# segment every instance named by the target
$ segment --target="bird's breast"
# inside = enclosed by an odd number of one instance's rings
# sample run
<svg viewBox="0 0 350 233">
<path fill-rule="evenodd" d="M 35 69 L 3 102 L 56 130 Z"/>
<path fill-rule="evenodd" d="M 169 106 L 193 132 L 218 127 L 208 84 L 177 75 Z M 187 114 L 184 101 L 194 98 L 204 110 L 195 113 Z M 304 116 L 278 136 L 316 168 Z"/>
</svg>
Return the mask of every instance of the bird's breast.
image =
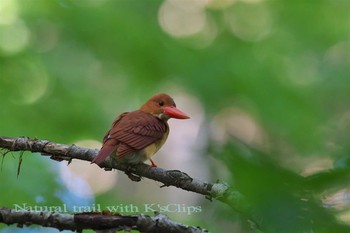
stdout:
<svg viewBox="0 0 350 233">
<path fill-rule="evenodd" d="M 149 159 L 163 146 L 167 139 L 169 134 L 169 128 L 167 124 L 167 129 L 162 138 L 159 140 L 151 144 L 142 150 L 145 155 L 147 159 Z"/>
</svg>

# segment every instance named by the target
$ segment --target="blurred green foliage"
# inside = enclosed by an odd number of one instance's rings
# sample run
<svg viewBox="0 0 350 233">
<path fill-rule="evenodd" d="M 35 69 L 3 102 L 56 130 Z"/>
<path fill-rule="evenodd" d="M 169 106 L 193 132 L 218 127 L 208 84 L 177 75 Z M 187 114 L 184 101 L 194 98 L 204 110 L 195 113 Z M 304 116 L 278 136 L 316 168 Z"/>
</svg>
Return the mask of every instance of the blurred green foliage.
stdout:
<svg viewBox="0 0 350 233">
<path fill-rule="evenodd" d="M 157 92 L 183 92 L 198 99 L 205 113 L 205 129 L 215 127 L 208 127 L 217 114 L 231 107 L 243 110 L 258 124 L 263 133 L 263 143 L 241 146 L 233 139 L 217 144 L 211 138 L 211 130 L 202 130 L 209 138 L 208 145 L 215 147 L 202 159 L 212 163 L 212 179 L 227 179 L 253 203 L 260 223 L 267 232 L 312 232 L 348 232 L 349 228 L 337 218 L 348 210 L 348 200 L 343 200 L 341 209 L 323 208 L 322 198 L 346 187 L 349 174 L 350 86 L 349 77 L 350 71 L 349 2 L 345 0 L 319 1 L 210 0 L 206 1 L 156 0 L 141 1 L 133 0 L 1 0 L 0 5 L 0 81 L 1 115 L 0 134 L 4 136 L 26 136 L 66 143 L 84 139 L 100 140 L 116 114 L 137 108 L 145 99 Z M 26 156 L 22 166 L 24 177 L 16 178 L 17 163 L 7 154 L 0 173 L 0 206 L 10 207 L 17 202 L 36 203 L 38 197 L 44 197 L 46 204 L 62 203 L 59 193 L 67 192 L 58 177 L 57 165 L 42 158 Z M 201 226 L 213 232 L 246 232 L 249 227 L 239 214 L 220 203 L 209 203 L 203 199 L 204 213 L 180 221 Z M 325 160 L 330 164 L 309 178 L 299 175 L 313 164 Z M 114 197 L 108 193 L 98 197 L 100 202 L 106 203 Z M 220 177 L 224 163 L 229 175 Z M 124 201 L 139 202 L 126 196 Z M 217 161 L 224 161 L 218 169 Z"/>
</svg>

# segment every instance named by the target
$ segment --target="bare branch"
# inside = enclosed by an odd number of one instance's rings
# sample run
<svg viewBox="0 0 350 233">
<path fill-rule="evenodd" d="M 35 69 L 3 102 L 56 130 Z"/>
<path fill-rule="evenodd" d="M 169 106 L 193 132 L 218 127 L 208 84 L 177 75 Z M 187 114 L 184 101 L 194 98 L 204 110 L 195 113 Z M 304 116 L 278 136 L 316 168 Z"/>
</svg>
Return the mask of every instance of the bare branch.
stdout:
<svg viewBox="0 0 350 233">
<path fill-rule="evenodd" d="M 121 230 L 138 230 L 141 232 L 158 232 L 160 233 L 164 232 L 197 233 L 204 233 L 209 231 L 197 227 L 187 226 L 170 220 L 167 216 L 160 214 L 155 214 L 155 218 L 150 216 L 141 214 L 137 215 L 125 215 L 105 213 L 90 213 L 68 214 L 64 214 L 53 212 L 43 211 L 39 212 L 31 211 L 17 211 L 13 209 L 5 208 L 0 208 L 0 222 L 7 224 L 16 224 L 19 226 L 40 225 L 46 227 L 52 227 L 60 230 L 71 230 L 80 232 L 85 229 L 102 230 L 113 229 L 114 232 Z"/>
<path fill-rule="evenodd" d="M 227 204 L 237 211 L 242 213 L 249 218 L 253 220 L 252 208 L 243 195 L 224 182 L 209 183 L 191 177 L 187 174 L 178 170 L 167 170 L 156 167 L 149 169 L 149 166 L 145 164 L 140 164 L 132 167 L 131 172 L 139 176 L 144 177 L 163 183 L 163 186 L 174 186 L 189 191 L 204 195 L 210 200 L 215 199 L 219 200 Z M 5 137 L 0 137 L 0 147 L 12 151 L 25 151 L 38 152 L 45 156 L 50 156 L 50 158 L 59 161 L 66 160 L 70 162 L 72 159 L 76 159 L 88 161 L 92 161 L 97 154 L 98 150 L 89 149 L 76 146 L 77 145 L 68 145 L 51 142 L 46 140 L 30 139 L 26 137 L 15 138 Z M 117 163 L 115 160 L 108 158 L 99 166 L 107 170 L 116 169 L 126 172 L 130 172 L 130 167 L 124 164 Z"/>
</svg>

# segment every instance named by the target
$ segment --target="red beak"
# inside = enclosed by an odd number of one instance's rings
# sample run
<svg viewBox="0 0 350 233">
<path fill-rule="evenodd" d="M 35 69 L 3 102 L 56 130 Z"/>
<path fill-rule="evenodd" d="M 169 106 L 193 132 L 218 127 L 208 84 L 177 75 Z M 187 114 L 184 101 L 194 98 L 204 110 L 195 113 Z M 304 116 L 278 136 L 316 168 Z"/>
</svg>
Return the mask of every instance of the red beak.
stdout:
<svg viewBox="0 0 350 233">
<path fill-rule="evenodd" d="M 181 119 L 189 119 L 190 117 L 186 114 L 175 107 L 171 107 L 165 106 L 167 107 L 163 107 L 164 113 L 165 114 L 172 118 Z"/>
</svg>

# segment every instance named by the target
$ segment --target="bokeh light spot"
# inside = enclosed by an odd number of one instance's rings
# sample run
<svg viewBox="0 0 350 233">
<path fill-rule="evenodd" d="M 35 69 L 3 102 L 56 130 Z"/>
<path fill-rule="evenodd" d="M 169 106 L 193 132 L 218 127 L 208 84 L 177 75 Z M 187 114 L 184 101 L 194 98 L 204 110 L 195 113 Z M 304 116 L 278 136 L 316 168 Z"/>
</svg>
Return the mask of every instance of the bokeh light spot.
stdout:
<svg viewBox="0 0 350 233">
<path fill-rule="evenodd" d="M 2 53 L 6 55 L 11 55 L 16 54 L 22 51 L 28 45 L 30 34 L 28 29 L 24 22 L 20 20 L 18 20 L 13 23 L 14 24 L 0 25 L 0 53 Z"/>
<path fill-rule="evenodd" d="M 239 0 L 209 0 L 207 7 L 209 8 L 216 9 L 225 9 L 229 7 L 238 1 Z"/>
<path fill-rule="evenodd" d="M 259 41 L 265 38 L 270 34 L 272 25 L 272 21 L 270 13 L 268 9 L 262 4 L 245 4 L 236 4 L 231 8 L 227 11 L 225 17 L 231 31 L 234 35 L 241 39 L 246 41 L 250 41 L 254 42 Z"/>
<path fill-rule="evenodd" d="M 329 48 L 326 53 L 325 58 L 326 62 L 332 66 L 333 67 L 346 67 L 350 66 L 350 41 L 342 41 Z"/>
<path fill-rule="evenodd" d="M 12 68 L 10 80 L 6 81 L 12 85 L 9 86 L 16 86 L 16 89 L 10 93 L 9 99 L 14 103 L 19 105 L 26 104 L 32 104 L 36 102 L 40 99 L 47 93 L 49 85 L 49 77 L 47 72 L 45 68 L 41 62 L 33 60 L 30 61 L 26 60 L 22 60 L 17 63 L 18 68 L 15 65 L 11 66 Z"/>
<path fill-rule="evenodd" d="M 251 4 L 263 2 L 265 0 L 239 0 L 246 3 L 251 3 Z"/>
<path fill-rule="evenodd" d="M 1 0 L 0 3 L 0 25 L 5 25 L 14 23 L 17 20 L 18 16 L 18 8 L 17 1 L 15 0 Z"/>
<path fill-rule="evenodd" d="M 205 1 L 193 1 L 179 0 L 165 0 L 159 10 L 158 18 L 161 26 L 164 31 L 174 37 L 185 37 L 193 35 L 199 32 L 205 28 L 207 19 L 205 9 Z"/>
<path fill-rule="evenodd" d="M 264 131 L 260 127 L 258 123 L 252 115 L 242 109 L 230 107 L 219 112 L 214 118 L 211 126 L 212 128 L 213 139 L 217 142 L 221 144 L 225 143 L 227 140 L 233 136 L 237 138 L 250 145 L 257 145 L 261 146 L 265 145 L 266 140 L 264 136 Z"/>
<path fill-rule="evenodd" d="M 286 78 L 288 79 L 289 83 L 291 83 L 295 85 L 300 85 L 302 86 L 311 85 L 318 81 L 320 76 L 318 72 L 319 65 L 317 59 L 317 57 L 311 54 L 305 54 L 297 58 L 294 57 L 290 58 L 285 58 L 284 61 L 286 68 L 287 74 Z"/>
<path fill-rule="evenodd" d="M 79 161 L 73 160 L 69 166 L 63 165 L 60 167 L 60 171 L 61 177 L 69 190 L 78 196 L 87 197 L 91 196 L 91 195 L 105 192 L 111 189 L 116 182 L 118 177 L 116 172 L 107 172 L 102 169 L 96 165 L 89 162 Z M 93 140 L 82 140 L 80 141 L 74 142 L 74 144 L 83 147 L 92 149 L 101 147 L 101 143 L 97 141 Z"/>
<path fill-rule="evenodd" d="M 69 191 L 76 195 L 76 196 L 84 198 L 91 198 L 93 197 L 93 193 L 91 188 L 86 180 L 80 175 L 73 172 L 78 166 L 79 168 L 82 163 L 79 162 L 79 166 L 77 162 L 72 162 L 72 163 L 69 167 L 65 164 L 60 164 L 60 175 L 62 179 L 64 184 L 65 184 Z"/>
</svg>

